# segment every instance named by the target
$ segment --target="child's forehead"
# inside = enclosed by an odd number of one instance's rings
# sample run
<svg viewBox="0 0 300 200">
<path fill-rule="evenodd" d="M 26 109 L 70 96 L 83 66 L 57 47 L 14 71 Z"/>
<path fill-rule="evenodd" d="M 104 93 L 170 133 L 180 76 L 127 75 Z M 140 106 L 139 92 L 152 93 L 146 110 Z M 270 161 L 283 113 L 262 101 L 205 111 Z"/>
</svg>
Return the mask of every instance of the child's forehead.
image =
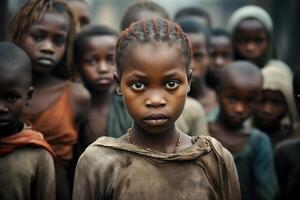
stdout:
<svg viewBox="0 0 300 200">
<path fill-rule="evenodd" d="M 117 41 L 117 37 L 113 35 L 92 35 L 85 38 L 84 43 L 86 47 L 99 47 L 108 48 L 115 47 Z"/>
<path fill-rule="evenodd" d="M 53 11 L 48 11 L 50 12 L 46 12 L 42 19 L 38 21 L 34 22 L 30 28 L 35 28 L 39 26 L 52 27 L 58 29 L 62 31 L 67 31 L 69 28 L 70 23 L 68 15 L 64 13 L 55 12 Z"/>
<path fill-rule="evenodd" d="M 151 69 L 157 66 L 168 66 L 168 68 L 179 66 L 183 67 L 185 70 L 184 63 L 184 57 L 180 51 L 181 51 L 180 47 L 179 46 L 166 43 L 162 42 L 164 43 L 148 43 L 136 44 L 133 48 L 132 46 L 131 50 L 126 57 L 124 67 L 130 66 L 132 68 L 137 68 L 141 66 Z"/>
<path fill-rule="evenodd" d="M 242 90 L 262 90 L 262 77 L 258 75 L 252 75 L 248 76 L 244 74 L 241 74 L 237 72 L 233 71 L 230 71 L 225 74 L 223 74 L 223 76 L 221 79 L 221 83 L 219 83 L 223 85 L 222 89 L 223 88 L 238 88 Z"/>
</svg>

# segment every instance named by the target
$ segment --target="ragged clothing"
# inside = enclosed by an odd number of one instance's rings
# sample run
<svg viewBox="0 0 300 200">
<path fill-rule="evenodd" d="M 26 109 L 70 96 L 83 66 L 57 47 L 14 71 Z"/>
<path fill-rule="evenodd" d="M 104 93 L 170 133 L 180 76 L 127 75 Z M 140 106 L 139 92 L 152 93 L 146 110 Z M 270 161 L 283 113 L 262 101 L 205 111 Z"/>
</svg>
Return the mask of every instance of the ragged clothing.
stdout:
<svg viewBox="0 0 300 200">
<path fill-rule="evenodd" d="M 0 156 L 6 155 L 12 152 L 21 147 L 27 146 L 28 147 L 38 147 L 43 148 L 49 152 L 52 156 L 55 156 L 53 151 L 51 147 L 44 139 L 43 135 L 39 132 L 31 130 L 29 127 L 25 127 L 21 132 L 10 136 L 4 137 L 0 137 Z"/>
<path fill-rule="evenodd" d="M 55 153 L 57 159 L 65 164 L 69 162 L 72 158 L 73 152 L 73 146 L 77 141 L 77 132 L 75 128 L 75 123 L 73 110 L 71 106 L 70 91 L 70 85 L 68 82 L 65 86 L 63 94 L 59 97 L 57 101 L 50 106 L 47 110 L 41 113 L 32 115 L 33 114 L 25 113 L 23 115 L 23 119 L 27 120 L 31 125 L 33 130 L 36 130 L 43 133 L 45 139 L 51 146 Z"/>
<path fill-rule="evenodd" d="M 80 158 L 76 168 L 75 179 L 73 193 L 73 200 L 81 200 L 85 199 L 94 200 L 110 200 L 114 199 L 131 200 L 159 200 L 174 199 L 179 200 L 187 199 L 191 200 L 195 199 L 210 200 L 218 199 L 227 200 L 240 200 L 240 191 L 238 179 L 232 155 L 214 139 L 208 136 L 201 136 L 192 138 L 192 146 L 176 153 L 170 154 L 154 151 L 150 149 L 145 149 L 122 140 L 106 137 L 100 138 L 87 148 Z"/>
<path fill-rule="evenodd" d="M 15 135 L 0 138 L 0 198 L 2 200 L 29 200 L 33 199 L 46 200 L 55 200 L 55 173 L 53 159 L 50 153 L 53 153 L 50 146 L 46 143 L 38 132 L 27 130 L 26 129 Z"/>
</svg>

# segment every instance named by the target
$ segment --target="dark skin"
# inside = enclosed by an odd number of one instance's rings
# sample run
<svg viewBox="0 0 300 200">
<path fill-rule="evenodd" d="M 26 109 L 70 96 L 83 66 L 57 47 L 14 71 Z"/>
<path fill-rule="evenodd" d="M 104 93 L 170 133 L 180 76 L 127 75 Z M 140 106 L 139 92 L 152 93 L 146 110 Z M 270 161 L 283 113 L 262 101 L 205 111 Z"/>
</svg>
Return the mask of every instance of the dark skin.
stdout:
<svg viewBox="0 0 300 200">
<path fill-rule="evenodd" d="M 169 45 L 165 43 L 160 43 L 152 44 L 135 44 L 128 52 L 122 70 L 122 76 L 115 75 L 118 93 L 122 94 L 128 111 L 134 121 L 132 129 L 132 138 L 135 144 L 144 148 L 149 148 L 160 152 L 169 153 L 173 152 L 179 137 L 179 133 L 181 134 L 181 141 L 178 147 L 178 151 L 186 148 L 192 145 L 190 136 L 180 133 L 175 127 L 175 122 L 180 115 L 184 106 L 187 93 L 189 89 L 189 76 L 184 65 L 184 58 L 177 44 Z M 125 134 L 121 139 L 129 142 Z"/>
<path fill-rule="evenodd" d="M 26 78 L 26 71 L 18 69 L 17 67 L 13 69 L 1 68 L 0 79 L 0 137 L 4 137 L 12 135 L 17 133 L 21 131 L 23 127 L 23 124 L 20 119 L 22 112 L 24 108 L 29 102 L 32 95 L 33 89 L 29 84 L 28 78 Z M 30 76 L 28 73 L 31 73 L 27 71 L 27 75 Z"/>
<path fill-rule="evenodd" d="M 231 72 L 226 74 L 227 79 L 223 78 L 221 84 L 222 85 L 218 92 L 218 96 L 220 104 L 220 113 L 218 119 L 214 122 L 209 124 L 209 127 L 211 135 L 216 138 L 227 148 L 233 153 L 238 152 L 243 149 L 248 140 L 250 135 L 250 131 L 249 127 L 245 126 L 245 121 L 253 114 L 256 102 L 258 97 L 259 97 L 262 85 L 262 79 L 260 75 L 249 77 L 245 76 L 239 76 L 239 74 L 235 72 Z"/>
<path fill-rule="evenodd" d="M 52 74 L 52 70 L 59 65 L 65 53 L 69 27 L 69 20 L 66 14 L 52 12 L 48 12 L 41 21 L 34 23 L 24 35 L 22 43 L 20 45 L 30 57 L 32 64 L 32 83 L 35 90 L 30 106 L 25 108 L 25 113 L 35 115 L 45 111 L 55 102 L 60 98 L 64 91 L 65 86 L 67 82 L 56 77 Z M 71 102 L 75 115 L 75 121 L 77 122 L 81 121 L 89 101 L 89 95 L 80 85 L 71 83 Z"/>
<path fill-rule="evenodd" d="M 107 134 L 106 131 L 107 120 L 109 112 L 109 108 L 111 97 L 114 91 L 113 89 L 114 81 L 113 75 L 116 70 L 114 56 L 116 40 L 116 36 L 110 35 L 105 35 L 101 36 L 93 36 L 86 39 L 84 49 L 84 53 L 81 59 L 79 68 L 83 83 L 89 91 L 91 95 L 91 106 L 89 110 L 88 117 L 89 121 L 98 123 L 90 123 L 89 126 L 93 133 L 98 134 L 86 139 L 86 143 L 91 143 L 95 139 L 99 137 Z M 89 137 L 90 133 L 84 133 L 84 137 Z"/>
<path fill-rule="evenodd" d="M 74 15 L 74 17 L 76 21 L 76 31 L 78 34 L 81 30 L 81 29 L 90 24 L 90 11 L 88 6 L 84 1 L 76 0 L 71 0 L 73 1 L 68 1 L 68 4 L 72 10 Z"/>
<path fill-rule="evenodd" d="M 280 122 L 284 116 L 285 116 L 288 111 L 288 109 L 287 104 L 283 95 L 279 90 L 263 90 L 261 98 L 257 105 L 256 110 L 254 117 L 254 123 L 256 127 L 271 135 L 272 135 L 279 130 Z"/>
<path fill-rule="evenodd" d="M 225 66 L 231 62 L 233 58 L 233 51 L 231 42 L 229 38 L 225 36 L 212 36 L 211 39 L 211 44 L 209 53 L 210 55 L 210 69 L 212 70 L 216 70 L 221 68 Z"/>
<path fill-rule="evenodd" d="M 268 50 L 270 43 L 267 31 L 261 22 L 255 19 L 246 19 L 239 24 L 235 31 L 233 41 L 234 50 L 237 58 L 243 60 L 248 60 L 256 64 L 261 68 L 265 65 L 266 61 L 266 57 L 268 52 Z"/>
<path fill-rule="evenodd" d="M 200 33 L 196 34 L 188 34 L 188 36 L 191 42 L 192 46 L 193 55 L 192 58 L 191 68 L 193 72 L 192 75 L 192 82 L 190 94 L 188 95 L 196 99 L 203 104 L 203 106 L 206 112 L 210 111 L 218 104 L 216 98 L 215 92 L 206 85 L 205 80 L 204 78 L 207 72 L 209 61 L 207 46 L 205 38 L 203 34 Z"/>
</svg>

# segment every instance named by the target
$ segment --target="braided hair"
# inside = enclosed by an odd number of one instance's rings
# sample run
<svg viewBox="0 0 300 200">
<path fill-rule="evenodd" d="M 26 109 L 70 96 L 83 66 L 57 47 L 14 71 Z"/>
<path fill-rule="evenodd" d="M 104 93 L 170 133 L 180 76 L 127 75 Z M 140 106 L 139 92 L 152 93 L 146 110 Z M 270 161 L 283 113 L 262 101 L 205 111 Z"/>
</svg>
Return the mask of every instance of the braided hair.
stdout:
<svg viewBox="0 0 300 200">
<path fill-rule="evenodd" d="M 181 52 L 184 57 L 184 63 L 188 74 L 189 70 L 191 61 L 191 55 L 192 55 L 190 42 L 186 35 L 182 30 L 179 25 L 175 23 L 165 19 L 143 19 L 139 21 L 132 24 L 131 26 L 121 33 L 118 39 L 116 47 L 116 60 L 117 70 L 120 76 L 121 74 L 124 62 L 129 50 L 134 44 L 139 43 L 146 43 L 165 42 L 172 43 L 180 45 L 182 52 Z"/>
<path fill-rule="evenodd" d="M 12 40 L 12 42 L 19 46 L 20 46 L 23 41 L 24 36 L 28 31 L 33 24 L 39 21 L 42 21 L 44 16 L 48 12 L 53 12 L 62 13 L 66 14 L 69 18 L 70 24 L 67 38 L 65 54 L 62 60 L 60 67 L 58 74 L 59 77 L 61 72 L 61 76 L 68 76 L 65 74 L 71 72 L 72 61 L 73 41 L 75 37 L 75 27 L 76 27 L 74 18 L 73 14 L 71 10 L 64 0 L 29 0 L 18 12 L 11 21 L 9 26 Z M 63 65 L 64 69 L 61 68 Z"/>
</svg>

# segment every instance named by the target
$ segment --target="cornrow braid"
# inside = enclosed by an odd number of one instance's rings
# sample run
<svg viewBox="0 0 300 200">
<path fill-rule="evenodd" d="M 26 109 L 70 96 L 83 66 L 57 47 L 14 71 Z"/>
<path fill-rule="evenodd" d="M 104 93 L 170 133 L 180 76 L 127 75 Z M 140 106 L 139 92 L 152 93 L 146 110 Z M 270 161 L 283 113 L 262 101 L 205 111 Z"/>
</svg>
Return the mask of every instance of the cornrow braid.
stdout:
<svg viewBox="0 0 300 200">
<path fill-rule="evenodd" d="M 165 42 L 179 44 L 182 50 L 182 55 L 184 56 L 186 71 L 189 72 L 191 60 L 192 51 L 190 42 L 186 35 L 182 30 L 179 25 L 168 20 L 164 19 L 143 19 L 134 23 L 128 28 L 121 33 L 118 39 L 116 47 L 116 63 L 118 72 L 121 76 L 123 67 L 124 61 L 128 53 L 128 50 L 136 43 L 144 43 Z"/>
<path fill-rule="evenodd" d="M 69 28 L 67 39 L 65 54 L 62 62 L 61 63 L 65 69 L 60 68 L 58 73 L 58 77 L 60 72 L 64 74 L 60 76 L 66 76 L 66 72 L 68 75 L 72 71 L 70 67 L 72 66 L 72 59 L 73 43 L 75 36 L 75 30 L 76 26 L 73 14 L 71 10 L 64 0 L 29 0 L 17 13 L 11 21 L 9 27 L 11 35 L 12 42 L 19 46 L 21 45 L 24 36 L 28 31 L 33 24 L 37 22 L 41 21 L 47 12 L 54 12 L 65 13 L 69 18 L 70 23 Z"/>
</svg>

